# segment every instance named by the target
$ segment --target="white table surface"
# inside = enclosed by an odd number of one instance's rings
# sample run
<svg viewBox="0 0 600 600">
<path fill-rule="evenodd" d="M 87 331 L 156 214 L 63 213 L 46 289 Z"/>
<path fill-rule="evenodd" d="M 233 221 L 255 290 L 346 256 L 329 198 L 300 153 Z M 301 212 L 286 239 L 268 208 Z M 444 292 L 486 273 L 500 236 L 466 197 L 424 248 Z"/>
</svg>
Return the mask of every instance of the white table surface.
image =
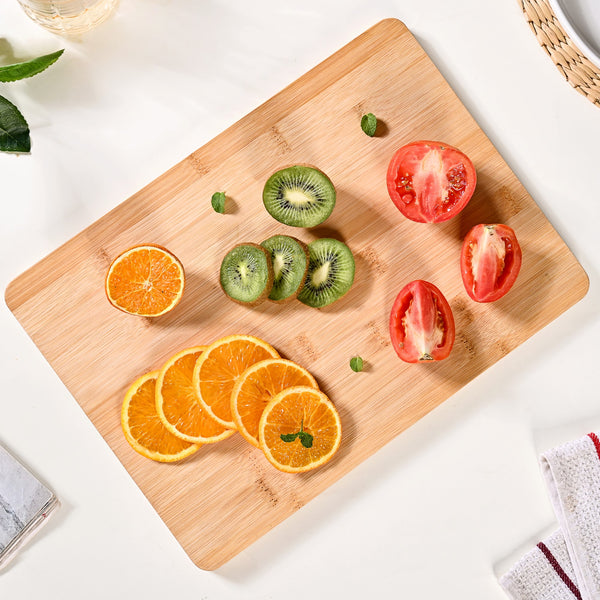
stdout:
<svg viewBox="0 0 600 600">
<path fill-rule="evenodd" d="M 573 90 L 563 79 L 530 31 L 517 0 L 305 0 L 293 3 L 288 0 L 124 0 L 115 18 L 80 39 L 66 41 L 29 22 L 14 0 L 0 2 L 0 62 L 7 63 L 6 49 L 20 59 L 66 47 L 65 55 L 46 74 L 18 83 L 0 85 L 0 92 L 17 104 L 30 122 L 33 144 L 31 156 L 0 155 L 0 282 L 4 288 L 10 280 L 380 19 L 390 17 L 403 19 L 585 268 L 592 282 L 587 297 L 217 572 L 205 572 L 196 568 L 4 304 L 0 308 L 0 440 L 58 493 L 62 509 L 0 578 L 0 596 L 11 600 L 124 598 L 275 599 L 301 596 L 315 600 L 337 598 L 504 599 L 496 577 L 518 554 L 554 527 L 554 516 L 538 468 L 538 455 L 545 449 L 600 428 L 600 395 L 598 391 L 600 323 L 600 109 Z"/>
</svg>

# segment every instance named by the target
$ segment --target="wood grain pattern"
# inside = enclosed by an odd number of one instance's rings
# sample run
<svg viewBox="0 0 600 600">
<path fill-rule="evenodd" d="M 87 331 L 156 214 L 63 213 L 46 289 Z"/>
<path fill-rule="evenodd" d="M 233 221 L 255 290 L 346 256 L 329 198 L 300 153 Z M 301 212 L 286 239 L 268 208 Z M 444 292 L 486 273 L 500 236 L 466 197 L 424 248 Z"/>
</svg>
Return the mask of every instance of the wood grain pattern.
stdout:
<svg viewBox="0 0 600 600">
<path fill-rule="evenodd" d="M 295 511 L 584 296 L 589 282 L 580 265 L 404 25 L 394 19 L 376 25 L 17 278 L 6 291 L 6 302 L 146 496 L 196 564 L 205 569 L 217 568 Z M 127 444 L 120 429 L 119 412 L 125 389 L 139 374 L 158 367 L 176 351 L 234 333 L 256 334 L 274 345 L 283 355 L 309 368 L 340 411 L 344 433 L 341 448 L 331 464 L 310 474 L 290 475 L 273 470 L 259 451 L 237 436 L 203 449 L 182 464 L 156 464 L 136 454 Z M 295 302 L 283 306 L 267 303 L 251 309 L 226 300 L 217 283 L 221 257 L 237 242 L 262 240 L 277 233 L 289 233 L 307 242 L 326 235 L 346 241 L 356 256 L 357 270 L 354 288 L 338 303 L 317 311 Z M 385 180 L 388 161 L 397 147 L 416 139 L 442 140 L 467 152 L 478 170 L 478 185 L 472 201 L 458 217 L 441 225 L 408 222 L 388 199 Z M 155 320 L 134 317 L 115 310 L 104 297 L 103 279 L 110 260 L 126 247 L 143 242 L 159 243 L 174 252 L 183 262 L 188 278 L 184 298 L 174 311 Z M 406 365 L 396 357 L 388 338 L 389 310 L 398 292 L 408 281 L 421 277 L 442 289 L 455 313 L 458 340 L 450 358 L 438 364 Z M 461 239 L 472 226 L 481 222 L 504 222 L 515 229 L 523 248 L 523 267 L 516 285 L 506 297 L 491 305 L 477 305 L 463 290 L 458 264 Z M 265 180 L 275 169 L 297 162 L 315 164 L 330 176 L 339 192 L 336 208 L 323 227 L 297 231 L 275 222 L 262 207 L 261 194 Z M 385 123 L 383 135 L 369 139 L 359 127 L 362 113 L 373 112 Z M 216 190 L 226 190 L 234 208 L 224 215 L 212 211 L 210 197 Z M 347 361 L 358 352 L 366 360 L 366 372 L 352 373 Z"/>
</svg>

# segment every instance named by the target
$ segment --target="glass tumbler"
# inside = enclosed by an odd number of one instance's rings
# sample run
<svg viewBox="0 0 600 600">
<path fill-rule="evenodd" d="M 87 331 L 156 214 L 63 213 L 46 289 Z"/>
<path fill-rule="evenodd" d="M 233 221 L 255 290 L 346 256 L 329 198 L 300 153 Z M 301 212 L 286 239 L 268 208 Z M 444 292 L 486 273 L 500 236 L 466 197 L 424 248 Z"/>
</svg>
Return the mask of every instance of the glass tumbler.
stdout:
<svg viewBox="0 0 600 600">
<path fill-rule="evenodd" d="M 110 16 L 120 0 L 18 0 L 27 15 L 38 24 L 55 33 L 63 35 L 76 35 L 88 31 L 104 21 Z"/>
</svg>

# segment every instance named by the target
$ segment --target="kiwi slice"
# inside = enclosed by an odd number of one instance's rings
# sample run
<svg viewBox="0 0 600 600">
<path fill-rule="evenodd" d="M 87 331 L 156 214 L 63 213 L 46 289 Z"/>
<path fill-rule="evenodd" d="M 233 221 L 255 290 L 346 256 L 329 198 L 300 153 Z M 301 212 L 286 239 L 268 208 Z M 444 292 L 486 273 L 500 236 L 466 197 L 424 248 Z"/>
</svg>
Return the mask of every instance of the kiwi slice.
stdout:
<svg viewBox="0 0 600 600">
<path fill-rule="evenodd" d="M 302 227 L 313 227 L 320 224 L 328 218 L 335 206 L 336 196 L 335 189 L 331 181 L 324 173 L 317 169 L 309 166 L 295 165 L 275 172 L 266 182 L 263 192 L 263 201 L 266 209 L 276 220 L 289 226 Z"/>
<path fill-rule="evenodd" d="M 334 239 L 323 238 L 314 241 L 308 245 L 309 255 L 309 266 L 304 286 L 298 296 L 299 300 L 312 307 L 324 307 L 336 301 L 349 291 L 353 283 L 355 272 L 355 264 L 353 254 L 346 244 Z"/>
<path fill-rule="evenodd" d="M 253 243 L 238 244 L 228 252 L 222 262 L 220 272 L 220 283 L 223 290 L 231 299 L 239 303 L 249 305 L 256 305 L 266 299 L 271 290 L 273 282 L 273 272 L 270 254 L 265 248 Z"/>
<path fill-rule="evenodd" d="M 304 283 L 308 267 L 309 255 L 307 246 L 302 242 L 291 236 L 274 235 L 260 244 L 270 252 L 274 276 L 272 288 L 268 298 L 275 302 L 283 302 L 296 298 Z"/>
</svg>

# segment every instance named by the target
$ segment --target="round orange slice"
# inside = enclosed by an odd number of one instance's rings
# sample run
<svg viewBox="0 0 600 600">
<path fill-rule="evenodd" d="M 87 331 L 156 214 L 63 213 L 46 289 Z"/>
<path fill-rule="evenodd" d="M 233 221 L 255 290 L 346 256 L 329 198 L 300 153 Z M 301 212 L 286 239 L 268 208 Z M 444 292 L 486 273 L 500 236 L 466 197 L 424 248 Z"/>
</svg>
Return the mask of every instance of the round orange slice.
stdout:
<svg viewBox="0 0 600 600">
<path fill-rule="evenodd" d="M 235 429 L 236 425 L 233 420 L 231 412 L 231 393 L 238 378 L 248 367 L 260 361 L 271 358 L 279 358 L 277 351 L 267 343 L 257 337 L 242 335 L 232 335 L 218 340 L 207 347 L 197 360 L 194 371 L 193 378 L 194 384 L 201 407 L 218 422 L 225 427 Z"/>
<path fill-rule="evenodd" d="M 197 451 L 201 446 L 183 440 L 175 436 L 165 428 L 156 412 L 155 389 L 159 371 L 155 371 L 139 377 L 130 387 L 126 393 L 121 412 L 121 423 L 123 431 L 128 442 L 135 451 L 148 458 L 161 462 L 173 462 L 183 459 Z"/>
<path fill-rule="evenodd" d="M 211 417 L 199 404 L 193 382 L 193 374 L 195 363 L 207 346 L 198 346 L 181 351 L 169 359 L 159 372 L 156 384 L 156 410 L 159 417 L 166 429 L 176 436 L 189 442 L 206 444 L 216 442 L 230 437 L 236 430 L 226 428 Z"/>
<path fill-rule="evenodd" d="M 302 386 L 285 389 L 274 397 L 266 406 L 259 422 L 259 443 L 268 461 L 281 471 L 295 473 L 311 470 L 324 464 L 330 460 L 340 445 L 342 431 L 340 418 L 335 408 L 327 396 L 320 391 L 309 387 Z"/>
<path fill-rule="evenodd" d="M 119 255 L 110 265 L 105 280 L 105 290 L 108 299 L 113 306 L 127 313 L 140 316 L 155 317 L 166 313 L 174 308 L 182 297 L 185 280 L 184 270 L 180 261 L 170 252 L 164 248 L 154 245 L 142 245 L 131 248 Z"/>
<path fill-rule="evenodd" d="M 254 364 L 244 371 L 235 383 L 231 395 L 231 411 L 234 422 L 238 430 L 246 440 L 255 446 L 259 448 L 258 430 L 259 422 L 264 409 L 270 400 L 284 389 L 297 386 L 307 386 L 318 390 L 318 385 L 313 376 L 305 369 L 291 361 L 283 359 L 267 359 Z"/>
</svg>

